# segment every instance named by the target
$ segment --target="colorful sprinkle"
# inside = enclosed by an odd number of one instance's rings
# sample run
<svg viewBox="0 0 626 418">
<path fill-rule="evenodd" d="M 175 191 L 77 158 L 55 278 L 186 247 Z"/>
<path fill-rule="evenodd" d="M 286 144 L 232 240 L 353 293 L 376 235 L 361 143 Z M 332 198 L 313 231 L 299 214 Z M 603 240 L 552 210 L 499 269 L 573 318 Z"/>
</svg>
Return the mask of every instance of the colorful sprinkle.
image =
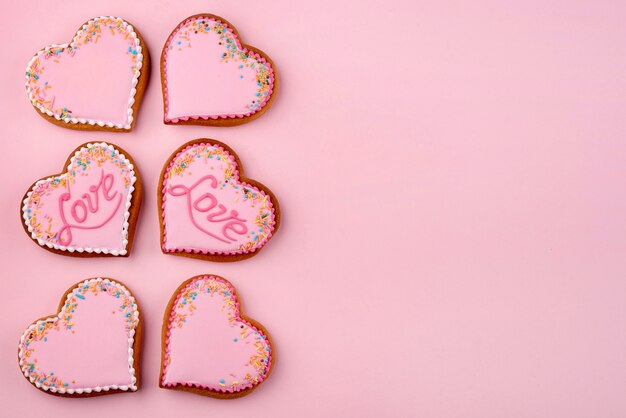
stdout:
<svg viewBox="0 0 626 418">
<path fill-rule="evenodd" d="M 273 86 L 274 78 L 273 71 L 263 58 L 254 54 L 250 54 L 247 50 L 243 49 L 238 38 L 234 34 L 233 30 L 223 23 L 209 18 L 197 18 L 199 19 L 187 21 L 177 32 L 169 46 L 170 52 L 174 50 L 173 44 L 175 40 L 176 45 L 181 45 L 183 41 L 186 42 L 188 48 L 192 48 L 192 35 L 199 34 L 213 34 L 217 35 L 216 40 L 219 45 L 223 45 L 226 50 L 221 56 L 223 62 L 229 62 L 231 59 L 240 63 L 238 67 L 240 70 L 246 67 L 255 71 L 255 78 L 258 89 L 256 96 L 263 99 L 256 101 L 256 100 L 246 105 L 247 109 L 251 112 L 257 110 L 264 105 L 269 100 L 270 92 Z M 177 49 L 182 52 L 182 47 Z M 243 74 L 239 78 L 244 79 Z"/>
</svg>

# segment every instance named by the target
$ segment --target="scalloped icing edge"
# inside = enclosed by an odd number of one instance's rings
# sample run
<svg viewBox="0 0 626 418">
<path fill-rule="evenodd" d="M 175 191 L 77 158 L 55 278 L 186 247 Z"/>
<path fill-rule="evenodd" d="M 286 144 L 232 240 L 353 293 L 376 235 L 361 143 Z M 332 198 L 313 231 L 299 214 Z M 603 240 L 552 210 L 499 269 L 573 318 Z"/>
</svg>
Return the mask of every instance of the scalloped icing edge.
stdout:
<svg viewBox="0 0 626 418">
<path fill-rule="evenodd" d="M 163 51 L 162 66 L 161 66 L 163 78 L 164 102 L 165 106 L 164 119 L 164 123 L 178 123 L 179 121 L 198 120 L 243 119 L 251 116 L 265 108 L 274 93 L 275 81 L 275 72 L 272 64 L 263 56 L 254 51 L 242 46 L 242 43 L 236 28 L 225 22 L 223 18 L 213 15 L 196 15 L 188 18 L 179 23 L 169 36 L 164 46 Z M 256 59 L 261 61 L 270 68 L 271 76 L 271 84 L 269 92 L 261 106 L 258 106 L 254 111 L 239 115 L 228 114 L 224 115 L 194 115 L 169 118 L 166 116 L 169 109 L 169 91 L 167 77 L 167 64 L 168 48 L 173 38 L 183 26 L 189 22 L 200 19 L 210 19 L 218 21 L 228 28 L 234 31 L 238 47 Z"/>
<path fill-rule="evenodd" d="M 163 232 L 161 240 L 161 247 L 163 252 L 168 253 L 186 253 L 221 256 L 231 256 L 254 253 L 258 251 L 266 245 L 270 240 L 276 228 L 275 227 L 271 230 L 266 239 L 261 245 L 250 250 L 239 250 L 226 252 L 192 248 L 185 248 L 169 249 L 165 248 L 165 243 L 167 239 L 167 225 L 165 219 L 165 203 L 167 199 L 166 192 L 166 185 L 167 181 L 164 175 L 161 187 L 161 218 L 163 225 Z M 170 156 L 169 163 L 163 174 L 167 174 L 170 170 L 178 156 L 193 147 L 205 145 L 215 147 L 220 149 L 228 154 L 235 167 L 233 176 L 238 183 L 258 190 L 270 202 L 272 211 L 271 220 L 275 222 L 275 207 L 274 202 L 270 197 L 263 189 L 248 183 L 239 180 L 239 166 L 237 163 L 237 159 L 233 153 L 220 145 L 212 143 L 209 141 L 190 144 L 173 156 Z"/>
<path fill-rule="evenodd" d="M 131 385 L 114 385 L 98 386 L 91 388 L 75 388 L 65 389 L 48 386 L 35 381 L 30 375 L 22 359 L 23 351 L 21 347 L 27 334 L 38 325 L 47 322 L 57 322 L 61 317 L 62 313 L 60 310 L 57 315 L 38 320 L 33 323 L 25 330 L 20 339 L 20 349 L 18 355 L 20 368 L 24 376 L 39 389 L 55 393 L 73 395 L 89 394 L 93 392 L 108 392 L 109 390 L 134 391 L 138 391 L 136 372 L 134 365 L 134 357 L 135 329 L 130 329 L 130 337 L 128 340 L 128 350 L 129 374 L 131 377 Z M 133 302 L 134 311 L 133 315 L 139 319 L 139 313 L 138 306 L 134 297 L 130 291 L 123 284 L 111 279 L 98 277 L 98 278 L 85 280 L 73 286 L 71 290 L 67 294 L 65 301 L 69 299 L 79 287 L 92 282 L 108 282 L 113 284 L 123 290 L 126 295 L 130 297 Z"/>
<path fill-rule="evenodd" d="M 63 251 L 83 253 L 83 252 L 100 254 L 109 254 L 115 256 L 123 256 L 127 254 L 128 237 L 130 210 L 133 193 L 135 189 L 134 185 L 137 179 L 135 173 L 134 166 L 128 158 L 112 145 L 105 142 L 99 143 L 89 143 L 77 150 L 71 158 L 67 167 L 67 171 L 58 176 L 54 176 L 39 180 L 32 186 L 23 202 L 22 211 L 22 215 L 25 224 L 28 230 L 31 234 L 31 238 L 41 246 L 45 246 L 57 250 Z M 94 146 L 105 146 L 116 153 L 116 155 L 128 165 L 131 176 L 128 196 L 127 194 L 126 210 L 124 214 L 124 221 L 122 231 L 124 249 L 120 251 L 114 249 L 104 248 L 85 248 L 81 247 L 73 248 L 51 243 L 36 237 L 33 231 L 34 229 L 28 222 L 28 218 L 26 214 L 27 207 L 34 188 L 43 183 L 49 182 L 56 177 L 61 177 L 66 176 L 77 155 L 86 149 L 92 148 Z"/>
<path fill-rule="evenodd" d="M 255 389 L 269 377 L 273 364 L 273 355 L 274 349 L 267 332 L 252 324 L 242 313 L 236 289 L 229 281 L 219 276 L 211 274 L 197 275 L 188 280 L 180 287 L 176 291 L 176 298 L 170 308 L 165 312 L 168 314 L 167 325 L 167 332 L 163 342 L 163 347 L 162 370 L 160 374 L 160 381 L 161 387 L 175 389 L 180 386 L 200 389 L 215 393 L 219 395 L 235 395 Z M 253 330 L 265 336 L 268 340 L 269 345 L 271 349 L 268 359 L 267 372 L 259 382 L 255 384 L 248 383 L 245 387 L 237 391 L 230 391 L 220 388 L 213 388 L 199 383 L 181 382 L 177 382 L 165 383 L 164 381 L 169 363 L 164 360 L 169 353 L 169 344 L 172 326 L 171 319 L 171 312 L 177 306 L 183 291 L 198 279 L 207 279 L 205 278 L 217 280 L 230 288 L 234 301 L 235 309 L 237 313 L 237 319 L 249 326 Z"/>
<path fill-rule="evenodd" d="M 33 95 L 30 88 L 28 75 L 25 76 L 25 84 L 30 103 L 42 113 L 54 118 L 65 123 L 80 124 L 118 129 L 131 130 L 134 118 L 133 113 L 133 106 L 135 102 L 136 88 L 144 63 L 144 57 L 140 40 L 132 25 L 121 18 L 113 16 L 99 16 L 88 21 L 78 30 L 70 43 L 60 44 L 51 44 L 38 51 L 34 55 L 29 62 L 26 68 L 26 72 L 28 73 L 34 61 L 39 57 L 42 52 L 46 52 L 53 48 L 65 48 L 74 46 L 77 38 L 86 28 L 90 24 L 106 18 L 120 20 L 125 29 L 127 29 L 133 38 L 136 46 L 138 63 L 132 81 L 132 85 L 127 109 L 128 119 L 126 125 L 118 124 L 108 121 L 97 120 L 82 118 L 62 118 L 57 114 L 35 103 Z"/>
</svg>

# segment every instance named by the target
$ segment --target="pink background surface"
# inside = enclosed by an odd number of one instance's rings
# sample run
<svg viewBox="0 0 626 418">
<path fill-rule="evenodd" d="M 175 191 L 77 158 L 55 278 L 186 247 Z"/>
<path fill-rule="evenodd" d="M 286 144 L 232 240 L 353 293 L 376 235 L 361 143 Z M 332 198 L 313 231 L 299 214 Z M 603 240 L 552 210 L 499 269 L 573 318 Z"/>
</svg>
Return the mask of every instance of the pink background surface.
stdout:
<svg viewBox="0 0 626 418">
<path fill-rule="evenodd" d="M 626 6 L 619 1 L 435 2 L 412 1 L 216 2 L 202 6 L 197 2 L 110 2 L 5 2 L 3 62 L 0 68 L 3 153 L 1 200 L 3 301 L 0 308 L 0 402 L 3 416 L 123 416 L 126 410 L 137 414 L 299 416 L 541 417 L 626 417 L 626 261 L 626 161 L 626 52 Z M 159 71 L 155 67 L 135 131 L 131 134 L 85 133 L 55 127 L 36 115 L 24 93 L 23 73 L 31 54 L 47 43 L 67 41 L 81 23 L 99 14 L 116 14 L 139 26 L 155 61 L 171 29 L 185 17 L 200 12 L 213 12 L 233 22 L 246 42 L 265 50 L 277 64 L 283 87 L 272 109 L 256 122 L 233 128 L 163 126 Z M 55 311 L 62 292 L 75 283 L 96 275 L 110 276 L 126 283 L 138 298 L 146 320 L 142 388 L 138 393 L 91 399 L 60 399 L 35 391 L 21 375 L 15 359 L 19 335 L 32 320 Z M 248 175 L 268 184 L 279 198 L 284 214 L 283 227 L 258 257 L 234 264 L 218 264 L 164 255 L 160 252 L 155 192 L 158 174 L 167 156 L 186 140 L 205 136 L 223 140 L 239 153 Z M 236 401 L 222 401 L 157 388 L 162 313 L 171 294 L 181 281 L 199 273 L 215 273 L 230 279 L 240 291 L 246 313 L 264 324 L 275 339 L 277 362 L 272 376 L 257 392 Z M 48 253 L 31 242 L 20 226 L 18 210 L 23 191 L 36 179 L 59 169 L 70 151 L 83 142 L 100 140 L 119 144 L 136 158 L 147 191 L 132 255 L 127 259 L 73 259 Z"/>
</svg>

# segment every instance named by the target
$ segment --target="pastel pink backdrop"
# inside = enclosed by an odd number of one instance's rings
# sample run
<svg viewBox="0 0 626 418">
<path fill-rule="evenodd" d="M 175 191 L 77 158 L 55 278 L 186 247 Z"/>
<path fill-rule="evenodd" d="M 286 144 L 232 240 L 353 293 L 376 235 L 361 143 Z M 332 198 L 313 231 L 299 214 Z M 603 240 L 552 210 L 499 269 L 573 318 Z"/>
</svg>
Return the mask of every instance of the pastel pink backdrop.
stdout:
<svg viewBox="0 0 626 418">
<path fill-rule="evenodd" d="M 4 2 L 1 121 L 3 144 L 0 256 L 3 274 L 0 326 L 0 403 L 3 416 L 192 416 L 285 416 L 554 417 L 626 417 L 626 193 L 623 186 L 626 173 L 626 4 L 618 1 L 427 1 L 195 2 L 110 0 L 95 2 Z M 21 375 L 16 360 L 17 341 L 24 327 L 40 316 L 55 312 L 61 294 L 74 283 L 97 274 L 120 279 L 136 293 L 145 317 L 142 390 L 135 394 L 76 400 L 55 398 L 34 390 Z M 184 142 L 197 137 L 214 137 L 236 149 L 249 175 L 270 186 L 279 198 L 285 218 L 280 231 L 258 257 L 229 265 L 161 255 L 155 193 L 159 170 L 169 154 Z M 82 22 L 101 14 L 119 15 L 136 24 L 145 38 L 155 66 L 133 134 L 87 133 L 58 128 L 36 115 L 25 97 L 22 74 L 31 54 L 47 43 L 67 41 Z M 119 144 L 135 157 L 147 191 L 133 250 L 129 259 L 74 259 L 51 254 L 35 246 L 22 230 L 17 210 L 24 191 L 37 178 L 58 170 L 70 151 L 83 142 L 98 140 Z M 254 394 L 228 402 L 158 388 L 161 319 L 167 301 L 180 282 L 199 273 L 216 273 L 233 281 L 242 296 L 246 313 L 264 324 L 275 338 L 277 362 L 272 377 Z M 222 15 L 237 26 L 245 42 L 263 49 L 276 61 L 282 86 L 273 108 L 257 121 L 235 128 L 163 126 L 158 57 L 170 30 L 184 18 L 201 11 Z"/>
</svg>

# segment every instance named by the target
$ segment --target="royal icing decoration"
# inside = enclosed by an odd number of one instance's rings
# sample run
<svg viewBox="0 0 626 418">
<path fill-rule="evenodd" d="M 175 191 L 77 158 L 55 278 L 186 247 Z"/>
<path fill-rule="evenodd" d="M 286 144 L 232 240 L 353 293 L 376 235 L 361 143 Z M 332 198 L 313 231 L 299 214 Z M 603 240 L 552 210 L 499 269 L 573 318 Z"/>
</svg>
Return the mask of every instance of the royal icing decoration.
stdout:
<svg viewBox="0 0 626 418">
<path fill-rule="evenodd" d="M 58 314 L 32 323 L 25 331 L 20 340 L 18 354 L 20 367 L 25 377 L 40 390 L 63 395 L 104 394 L 125 391 L 134 391 L 138 390 L 137 363 L 140 347 L 135 337 L 139 331 L 140 323 L 138 306 L 132 294 L 121 284 L 109 279 L 88 279 L 69 290 L 61 303 Z"/>
<path fill-rule="evenodd" d="M 271 199 L 271 192 L 260 184 L 244 178 L 240 179 L 241 170 L 236 155 L 224 145 L 214 140 L 200 139 L 186 144 L 170 158 L 166 164 L 161 178 L 160 203 L 162 230 L 162 250 L 167 253 L 188 253 L 209 256 L 227 257 L 248 254 L 252 255 L 268 242 L 278 225 L 275 207 L 277 203 Z"/>
<path fill-rule="evenodd" d="M 242 396 L 248 393 L 268 377 L 273 361 L 271 344 L 266 333 L 261 325 L 244 317 L 241 313 L 234 287 L 226 280 L 217 276 L 205 275 L 195 277 L 183 284 L 172 299 L 166 313 L 167 324 L 163 338 L 164 347 L 161 374 L 161 387 L 181 390 L 198 389 L 200 393 L 210 396 L 223 397 L 231 397 Z"/>
<path fill-rule="evenodd" d="M 134 186 L 137 179 L 134 166 L 128 158 L 112 145 L 105 143 L 89 143 L 80 147 L 70 159 L 65 173 L 37 181 L 26 195 L 23 201 L 22 214 L 25 226 L 32 239 L 42 246 L 58 251 L 71 253 L 102 254 L 127 256 L 129 243 L 130 211 L 134 201 L 138 204 Z"/>
<path fill-rule="evenodd" d="M 186 19 L 172 32 L 163 49 L 162 64 L 163 91 L 165 104 L 165 123 L 177 123 L 181 122 L 207 124 L 226 119 L 232 119 L 230 124 L 242 123 L 254 118 L 250 117 L 269 106 L 275 87 L 276 78 L 269 58 L 261 51 L 241 43 L 237 31 L 223 19 L 213 15 L 198 15 Z"/>
<path fill-rule="evenodd" d="M 130 24 L 117 17 L 97 17 L 87 22 L 79 29 L 71 42 L 67 44 L 48 46 L 36 53 L 29 63 L 26 70 L 26 88 L 31 104 L 44 115 L 69 127 L 111 130 L 131 130 L 140 97 L 136 97 L 139 86 L 144 86 L 147 81 L 147 54 L 138 35 Z"/>
</svg>

